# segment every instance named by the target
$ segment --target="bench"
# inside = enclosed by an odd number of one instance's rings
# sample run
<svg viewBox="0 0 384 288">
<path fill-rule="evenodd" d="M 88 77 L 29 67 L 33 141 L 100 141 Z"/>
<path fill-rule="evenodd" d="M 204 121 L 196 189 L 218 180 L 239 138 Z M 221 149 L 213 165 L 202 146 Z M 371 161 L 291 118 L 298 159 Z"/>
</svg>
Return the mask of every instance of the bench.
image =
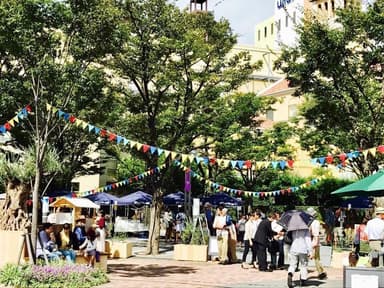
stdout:
<svg viewBox="0 0 384 288">
<path fill-rule="evenodd" d="M 99 261 L 97 262 L 95 262 L 95 268 L 98 268 L 106 272 L 107 270 L 107 260 L 110 256 L 111 254 L 109 253 L 101 252 L 99 257 Z M 77 250 L 79 251 L 75 251 L 76 253 L 76 259 L 75 263 L 78 264 L 88 264 L 87 260 L 84 257 L 81 251 Z"/>
</svg>

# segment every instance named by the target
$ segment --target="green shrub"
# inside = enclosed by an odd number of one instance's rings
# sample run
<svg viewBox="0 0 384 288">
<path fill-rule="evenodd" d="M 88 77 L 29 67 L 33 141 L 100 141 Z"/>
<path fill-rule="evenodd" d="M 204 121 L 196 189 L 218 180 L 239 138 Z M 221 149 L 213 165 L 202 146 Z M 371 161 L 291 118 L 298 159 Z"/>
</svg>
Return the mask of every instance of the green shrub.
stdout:
<svg viewBox="0 0 384 288">
<path fill-rule="evenodd" d="M 37 288 L 78 288 L 83 288 L 94 287 L 109 281 L 105 272 L 99 269 L 95 269 L 88 267 L 85 265 L 81 265 L 58 263 L 52 263 L 54 264 L 44 266 L 40 265 L 23 265 L 19 266 L 14 264 L 7 264 L 0 272 L 0 283 L 10 286 L 20 288 L 28 287 Z"/>
</svg>

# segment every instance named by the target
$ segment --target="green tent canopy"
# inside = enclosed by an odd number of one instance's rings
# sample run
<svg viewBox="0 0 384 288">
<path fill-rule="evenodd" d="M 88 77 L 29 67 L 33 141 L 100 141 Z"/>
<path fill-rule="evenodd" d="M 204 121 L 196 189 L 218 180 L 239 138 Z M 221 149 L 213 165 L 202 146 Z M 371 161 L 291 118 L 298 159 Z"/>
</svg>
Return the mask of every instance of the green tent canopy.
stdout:
<svg viewBox="0 0 384 288">
<path fill-rule="evenodd" d="M 371 175 L 339 189 L 331 193 L 332 195 L 341 196 L 384 196 L 384 170 L 381 170 Z"/>
</svg>

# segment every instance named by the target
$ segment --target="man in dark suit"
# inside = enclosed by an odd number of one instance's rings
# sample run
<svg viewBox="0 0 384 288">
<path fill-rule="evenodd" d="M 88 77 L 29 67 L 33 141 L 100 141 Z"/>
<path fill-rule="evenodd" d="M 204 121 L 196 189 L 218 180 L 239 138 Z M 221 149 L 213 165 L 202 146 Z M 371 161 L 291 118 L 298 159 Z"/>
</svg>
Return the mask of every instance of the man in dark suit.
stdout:
<svg viewBox="0 0 384 288">
<path fill-rule="evenodd" d="M 257 256 L 259 268 L 259 271 L 267 272 L 271 272 L 273 270 L 269 270 L 267 264 L 267 246 L 269 239 L 270 239 L 277 233 L 273 231 L 271 226 L 272 214 L 268 214 L 268 218 L 263 219 L 258 226 L 255 236 L 254 241 L 256 242 L 257 246 Z"/>
</svg>

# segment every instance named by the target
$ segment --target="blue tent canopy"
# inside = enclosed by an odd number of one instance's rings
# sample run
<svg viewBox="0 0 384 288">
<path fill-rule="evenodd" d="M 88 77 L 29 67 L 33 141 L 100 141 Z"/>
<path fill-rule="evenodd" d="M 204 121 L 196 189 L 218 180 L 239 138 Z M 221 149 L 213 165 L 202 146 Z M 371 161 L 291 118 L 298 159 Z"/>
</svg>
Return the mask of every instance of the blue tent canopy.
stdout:
<svg viewBox="0 0 384 288">
<path fill-rule="evenodd" d="M 47 192 L 46 196 L 45 194 L 44 196 L 56 198 L 59 197 L 72 197 L 72 192 L 67 190 L 57 190 L 53 191 Z"/>
<path fill-rule="evenodd" d="M 345 208 L 349 207 L 349 203 L 350 204 L 350 208 L 372 208 L 373 206 L 372 200 L 367 196 L 359 196 L 355 197 L 348 199 L 342 201 L 340 206 Z"/>
<path fill-rule="evenodd" d="M 184 193 L 181 191 L 177 191 L 179 192 L 172 193 L 167 195 L 163 197 L 163 203 L 166 205 L 180 205 L 184 204 Z"/>
<path fill-rule="evenodd" d="M 203 204 L 208 202 L 213 205 L 216 206 L 222 203 L 223 204 L 226 206 L 241 206 L 242 204 L 242 200 L 239 200 L 233 197 L 232 197 L 225 193 L 220 192 L 210 195 L 209 197 L 205 197 L 201 199 L 201 203 Z"/>
<path fill-rule="evenodd" d="M 125 203 L 118 198 L 118 197 L 105 192 L 100 192 L 102 193 L 97 193 L 88 195 L 83 198 L 87 198 L 93 202 L 99 205 L 110 205 L 115 204 L 120 205 L 124 205 Z"/>
<path fill-rule="evenodd" d="M 123 205 L 143 204 L 150 204 L 152 201 L 152 196 L 149 194 L 145 192 L 141 191 L 136 191 L 136 192 L 129 194 L 118 199 L 126 204 Z"/>
</svg>

